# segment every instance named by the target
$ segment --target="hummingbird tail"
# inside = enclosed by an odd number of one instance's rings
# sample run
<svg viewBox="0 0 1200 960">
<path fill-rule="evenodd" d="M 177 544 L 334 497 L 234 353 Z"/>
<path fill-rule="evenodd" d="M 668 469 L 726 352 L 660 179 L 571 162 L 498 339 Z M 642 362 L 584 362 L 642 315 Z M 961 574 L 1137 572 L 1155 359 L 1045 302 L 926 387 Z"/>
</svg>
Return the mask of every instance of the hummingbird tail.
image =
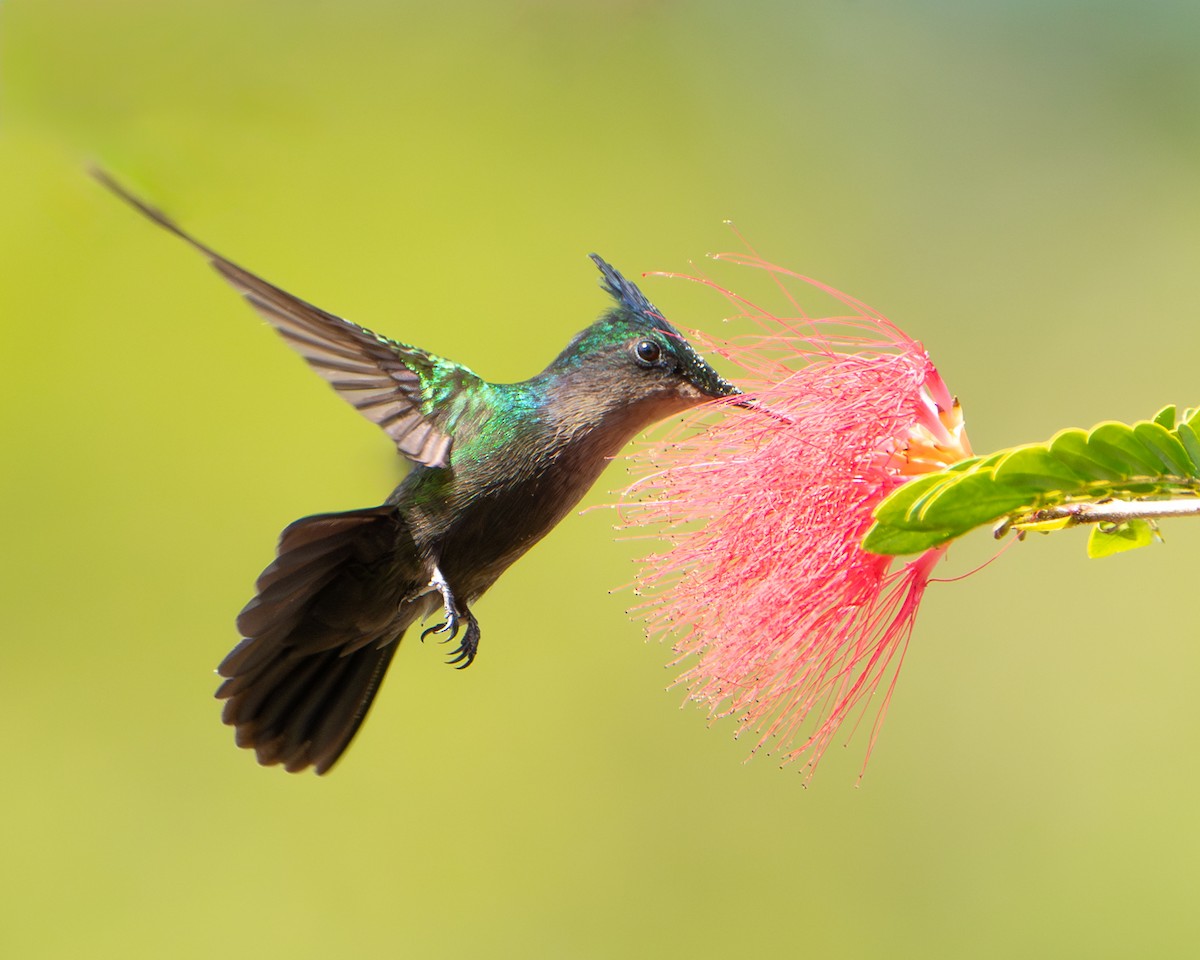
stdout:
<svg viewBox="0 0 1200 960">
<path fill-rule="evenodd" d="M 245 638 L 221 663 L 217 672 L 225 678 L 215 695 L 225 701 L 222 720 L 235 728 L 237 745 L 254 749 L 261 765 L 283 764 L 290 773 L 313 766 L 318 774 L 326 772 L 346 749 L 364 719 L 402 635 L 414 616 L 410 605 L 400 603 L 421 582 L 412 537 L 395 507 L 386 506 L 302 518 L 282 531 L 276 559 L 257 579 L 258 594 L 238 616 L 238 627 Z"/>
</svg>

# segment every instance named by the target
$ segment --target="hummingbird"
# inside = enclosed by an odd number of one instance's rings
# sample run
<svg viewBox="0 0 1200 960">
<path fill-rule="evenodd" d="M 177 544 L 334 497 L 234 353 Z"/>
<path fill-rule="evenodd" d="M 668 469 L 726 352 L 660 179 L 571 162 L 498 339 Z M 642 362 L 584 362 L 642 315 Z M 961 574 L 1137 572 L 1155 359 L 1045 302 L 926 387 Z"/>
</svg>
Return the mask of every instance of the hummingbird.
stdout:
<svg viewBox="0 0 1200 960">
<path fill-rule="evenodd" d="M 242 639 L 217 667 L 223 723 L 234 727 L 237 746 L 253 749 L 260 764 L 325 774 L 342 755 L 362 724 L 393 656 L 409 627 L 440 610 L 441 622 L 421 632 L 459 641 L 448 661 L 462 670 L 474 663 L 482 630 L 471 608 L 502 573 L 562 520 L 626 443 L 654 422 L 713 398 L 736 398 L 742 391 L 717 373 L 631 282 L 596 254 L 590 254 L 613 305 L 580 333 L 539 373 L 518 383 L 490 383 L 460 364 L 368 330 L 284 291 L 219 254 L 98 169 L 95 178 L 119 197 L 197 250 L 338 394 L 383 430 L 412 466 L 397 488 L 378 506 L 302 517 L 282 530 L 275 558 L 256 580 L 256 593 L 236 618 Z"/>
</svg>

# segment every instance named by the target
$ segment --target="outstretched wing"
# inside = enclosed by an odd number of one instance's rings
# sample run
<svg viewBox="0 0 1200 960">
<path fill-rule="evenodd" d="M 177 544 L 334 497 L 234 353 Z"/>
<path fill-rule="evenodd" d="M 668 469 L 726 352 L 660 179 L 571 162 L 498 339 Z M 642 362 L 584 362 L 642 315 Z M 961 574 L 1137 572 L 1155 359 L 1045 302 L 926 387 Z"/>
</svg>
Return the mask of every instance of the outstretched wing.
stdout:
<svg viewBox="0 0 1200 960">
<path fill-rule="evenodd" d="M 390 436 L 402 454 L 417 463 L 433 467 L 447 466 L 452 440 L 435 388 L 452 383 L 461 389 L 480 379 L 466 368 L 413 347 L 393 341 L 328 312 L 290 294 L 227 259 L 193 237 L 159 211 L 137 198 L 103 171 L 92 170 L 96 179 L 139 211 L 204 254 L 214 267 L 343 398 Z"/>
</svg>

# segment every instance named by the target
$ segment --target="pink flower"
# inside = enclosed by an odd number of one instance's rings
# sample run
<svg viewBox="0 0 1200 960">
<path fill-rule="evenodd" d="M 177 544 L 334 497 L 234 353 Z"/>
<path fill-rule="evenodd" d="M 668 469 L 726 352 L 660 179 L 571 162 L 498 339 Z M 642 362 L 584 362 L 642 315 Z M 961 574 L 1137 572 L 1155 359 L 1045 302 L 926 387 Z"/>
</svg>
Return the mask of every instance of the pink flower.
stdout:
<svg viewBox="0 0 1200 960">
<path fill-rule="evenodd" d="M 877 504 L 909 476 L 949 465 L 971 454 L 960 411 L 922 346 L 866 305 L 817 282 L 744 254 L 717 258 L 765 270 L 789 303 L 789 316 L 776 316 L 708 280 L 700 281 L 722 292 L 763 333 L 735 342 L 705 346 L 733 361 L 753 379 L 741 383 L 756 409 L 726 409 L 713 421 L 713 403 L 699 410 L 668 438 L 634 457 L 653 472 L 631 487 L 645 496 L 630 514 L 638 524 L 655 526 L 670 548 L 646 558 L 638 581 L 650 635 L 671 635 L 690 699 L 707 705 L 711 717 L 734 716 L 739 730 L 760 734 L 755 751 L 774 740 L 786 763 L 806 756 L 809 776 L 841 724 L 856 707 L 884 689 L 866 752 L 870 756 L 926 586 L 945 546 L 905 563 L 866 552 L 859 546 Z M 802 311 L 789 290 L 799 282 L 824 292 L 848 310 L 845 315 L 814 321 Z"/>
</svg>

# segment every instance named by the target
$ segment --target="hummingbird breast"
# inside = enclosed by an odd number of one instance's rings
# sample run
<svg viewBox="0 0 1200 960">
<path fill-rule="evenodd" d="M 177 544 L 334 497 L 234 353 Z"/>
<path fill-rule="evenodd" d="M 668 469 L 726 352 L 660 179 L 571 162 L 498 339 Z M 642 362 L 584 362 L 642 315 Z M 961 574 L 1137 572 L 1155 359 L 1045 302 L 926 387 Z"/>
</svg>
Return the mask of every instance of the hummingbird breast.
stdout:
<svg viewBox="0 0 1200 960">
<path fill-rule="evenodd" d="M 532 419 L 504 443 L 485 450 L 472 442 L 455 446 L 449 468 L 416 467 L 393 496 L 424 554 L 439 567 L 457 595 L 470 603 L 484 593 L 506 569 L 547 534 L 580 502 L 624 440 L 609 443 L 596 430 L 562 434 L 543 421 Z"/>
</svg>

